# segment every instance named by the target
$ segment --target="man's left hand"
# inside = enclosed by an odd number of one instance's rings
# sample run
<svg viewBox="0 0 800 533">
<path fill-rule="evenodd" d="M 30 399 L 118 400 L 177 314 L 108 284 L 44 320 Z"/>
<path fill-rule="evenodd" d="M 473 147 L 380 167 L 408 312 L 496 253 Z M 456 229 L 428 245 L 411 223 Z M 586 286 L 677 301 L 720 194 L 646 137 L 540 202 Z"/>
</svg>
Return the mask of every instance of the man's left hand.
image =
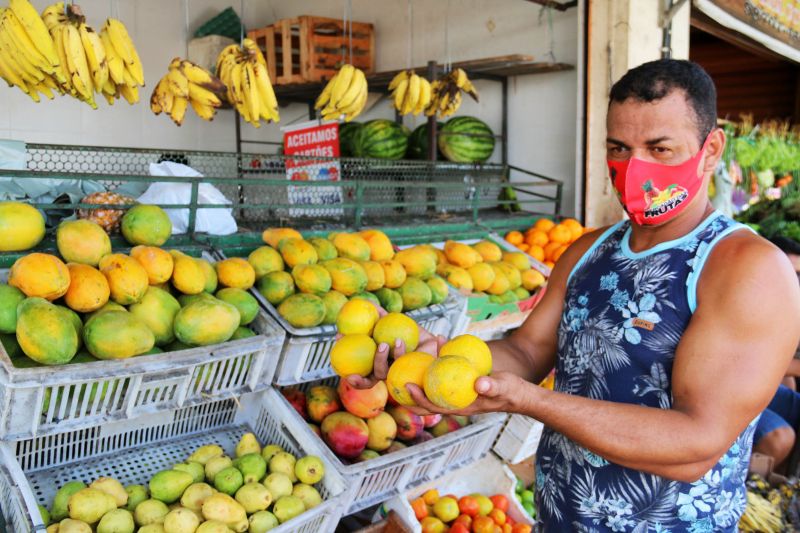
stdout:
<svg viewBox="0 0 800 533">
<path fill-rule="evenodd" d="M 489 376 L 482 376 L 475 381 L 475 390 L 478 394 L 477 400 L 465 408 L 454 410 L 444 409 L 430 402 L 421 388 L 414 384 L 407 384 L 406 386 L 417 405 L 408 407 L 412 412 L 421 416 L 432 414 L 471 415 L 492 412 L 502 412 L 513 413 L 518 412 L 522 403 L 520 399 L 526 395 L 526 390 L 536 386 L 525 381 L 520 377 L 510 372 L 497 372 Z"/>
</svg>

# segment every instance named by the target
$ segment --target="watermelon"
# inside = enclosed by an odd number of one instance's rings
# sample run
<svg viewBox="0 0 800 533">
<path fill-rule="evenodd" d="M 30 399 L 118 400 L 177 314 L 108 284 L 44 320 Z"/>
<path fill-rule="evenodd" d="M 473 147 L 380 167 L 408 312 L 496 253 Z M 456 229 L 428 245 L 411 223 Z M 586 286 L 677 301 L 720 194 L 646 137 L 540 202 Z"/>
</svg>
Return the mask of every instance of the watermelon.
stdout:
<svg viewBox="0 0 800 533">
<path fill-rule="evenodd" d="M 343 157 L 351 157 L 354 155 L 353 144 L 354 138 L 359 129 L 362 127 L 362 123 L 355 122 L 346 123 L 340 124 L 339 129 L 340 155 Z"/>
<path fill-rule="evenodd" d="M 415 159 L 424 160 L 428 158 L 428 124 L 427 122 L 414 129 L 409 138 L 407 153 L 406 155 L 408 159 Z M 445 124 L 437 121 L 437 130 L 441 129 Z M 440 159 L 443 158 L 440 149 L 438 153 Z"/>
<path fill-rule="evenodd" d="M 494 134 L 487 124 L 477 118 L 465 116 L 451 118 L 441 129 L 438 139 L 439 148 L 448 160 L 461 163 L 481 163 L 487 161 L 492 155 L 495 144 Z"/>
<path fill-rule="evenodd" d="M 362 157 L 388 159 L 402 159 L 406 152 L 408 142 L 408 138 L 401 125 L 387 119 L 378 119 L 364 123 L 356 134 L 353 143 L 355 156 Z"/>
</svg>

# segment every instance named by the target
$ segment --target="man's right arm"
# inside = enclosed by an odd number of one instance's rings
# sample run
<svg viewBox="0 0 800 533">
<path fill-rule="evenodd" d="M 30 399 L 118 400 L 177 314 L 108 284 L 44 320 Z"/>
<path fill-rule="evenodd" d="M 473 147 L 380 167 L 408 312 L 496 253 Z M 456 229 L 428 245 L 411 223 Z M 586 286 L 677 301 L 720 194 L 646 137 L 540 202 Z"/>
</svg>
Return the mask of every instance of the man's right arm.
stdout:
<svg viewBox="0 0 800 533">
<path fill-rule="evenodd" d="M 583 236 L 569 247 L 559 260 L 548 281 L 546 292 L 539 304 L 534 308 L 524 323 L 508 337 L 489 343 L 493 360 L 493 372 L 509 372 L 519 376 L 529 382 L 538 384 L 547 376 L 554 367 L 557 350 L 557 330 L 563 311 L 568 278 L 575 265 L 602 233 L 603 229 Z"/>
</svg>

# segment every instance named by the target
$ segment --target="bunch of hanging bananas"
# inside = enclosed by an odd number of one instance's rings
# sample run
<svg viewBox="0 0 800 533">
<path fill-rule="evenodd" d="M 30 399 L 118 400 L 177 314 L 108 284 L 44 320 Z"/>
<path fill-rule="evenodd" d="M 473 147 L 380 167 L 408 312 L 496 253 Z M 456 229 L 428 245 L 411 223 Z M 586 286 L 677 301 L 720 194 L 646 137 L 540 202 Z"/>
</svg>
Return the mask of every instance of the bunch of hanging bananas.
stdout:
<svg viewBox="0 0 800 533">
<path fill-rule="evenodd" d="M 150 108 L 157 115 L 163 112 L 169 115 L 178 126 L 182 125 L 187 107 L 191 105 L 197 115 L 201 118 L 208 121 L 213 120 L 217 110 L 222 104 L 222 100 L 225 96 L 226 89 L 221 81 L 206 70 L 192 62 L 178 58 L 173 58 L 168 68 L 168 72 L 156 85 L 150 97 Z"/>
<path fill-rule="evenodd" d="M 368 95 L 368 87 L 366 77 L 363 71 L 350 64 L 345 64 L 339 70 L 329 81 L 316 101 L 315 109 L 321 109 L 322 118 L 326 120 L 338 119 L 341 115 L 345 115 L 345 121 L 349 122 L 358 116 L 365 107 Z"/>
<path fill-rule="evenodd" d="M 67 81 L 61 66 L 61 61 L 50 33 L 38 13 L 28 0 L 10 0 L 8 8 L 0 8 L 0 75 L 10 87 L 16 86 L 31 97 L 36 103 L 40 101 L 40 92 L 50 99 L 54 99 L 54 91 L 63 94 L 62 85 Z"/>
<path fill-rule="evenodd" d="M 740 531 L 747 532 L 772 533 L 778 533 L 784 530 L 784 524 L 780 509 L 775 505 L 762 496 L 761 496 L 749 490 L 747 492 L 747 504 L 746 509 L 740 520 L 739 525 Z"/>
<path fill-rule="evenodd" d="M 397 74 L 392 80 L 388 88 L 392 93 L 392 102 L 394 107 L 402 116 L 411 113 L 416 116 L 425 110 L 430 105 L 432 94 L 432 87 L 430 82 L 426 79 L 418 75 L 412 70 L 404 70 Z"/>
<path fill-rule="evenodd" d="M 468 78 L 466 72 L 462 69 L 458 68 L 453 70 L 448 74 L 432 83 L 432 94 L 431 101 L 425 112 L 426 116 L 432 116 L 438 112 L 440 119 L 453 115 L 458 109 L 462 102 L 462 92 L 469 94 L 477 103 L 478 99 L 478 93 L 474 86 Z"/>
<path fill-rule="evenodd" d="M 278 103 L 269 76 L 265 59 L 257 44 L 249 38 L 244 38 L 241 46 L 237 44 L 230 45 L 223 49 L 218 57 L 216 67 L 216 75 L 227 88 L 226 92 L 227 100 L 245 120 L 256 128 L 260 127 L 260 120 L 279 122 Z"/>
<path fill-rule="evenodd" d="M 138 101 L 138 85 L 144 85 L 143 71 L 137 53 L 123 24 L 116 19 L 108 19 L 100 35 L 87 25 L 80 7 L 59 2 L 48 6 L 40 17 L 28 0 L 10 0 L 9 9 L 0 9 L 0 76 L 11 86 L 17 86 L 36 101 L 40 101 L 39 91 L 51 100 L 55 93 L 70 95 L 96 108 L 94 92 L 103 94 L 110 103 L 121 95 L 130 103 Z"/>
</svg>

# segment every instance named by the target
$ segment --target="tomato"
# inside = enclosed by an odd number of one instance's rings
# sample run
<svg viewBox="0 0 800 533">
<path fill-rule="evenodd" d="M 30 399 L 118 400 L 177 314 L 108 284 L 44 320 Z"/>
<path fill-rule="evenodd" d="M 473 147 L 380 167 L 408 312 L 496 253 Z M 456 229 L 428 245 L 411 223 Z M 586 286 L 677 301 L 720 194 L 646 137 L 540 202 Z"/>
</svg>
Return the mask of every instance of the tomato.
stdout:
<svg viewBox="0 0 800 533">
<path fill-rule="evenodd" d="M 417 498 L 411 502 L 411 506 L 418 521 L 420 521 L 425 518 L 429 515 L 427 507 L 423 499 L 421 498 Z"/>
<path fill-rule="evenodd" d="M 478 516 L 473 520 L 472 529 L 473 533 L 494 533 L 495 526 L 494 521 L 490 518 L 486 516 Z"/>
<path fill-rule="evenodd" d="M 435 517 L 426 517 L 420 522 L 421 528 L 422 533 L 443 533 L 446 529 L 446 525 L 442 521 Z"/>
<path fill-rule="evenodd" d="M 498 509 L 507 514 L 509 505 L 508 499 L 505 495 L 497 494 L 490 497 L 490 499 L 495 509 Z"/>
<path fill-rule="evenodd" d="M 448 523 L 456 519 L 459 514 L 459 510 L 457 500 L 448 496 L 446 496 L 439 499 L 434 506 L 434 514 L 441 520 L 446 523 Z"/>
<path fill-rule="evenodd" d="M 458 500 L 459 511 L 463 514 L 468 515 L 472 517 L 476 516 L 479 512 L 479 508 L 478 501 L 474 497 L 468 496 L 464 496 Z"/>
<path fill-rule="evenodd" d="M 532 529 L 533 528 L 529 525 L 519 523 L 514 525 L 512 529 L 512 533 L 531 533 Z"/>
<path fill-rule="evenodd" d="M 502 510 L 495 508 L 488 515 L 496 524 L 501 526 L 505 524 L 506 520 L 506 515 Z"/>
<path fill-rule="evenodd" d="M 434 505 L 439 498 L 438 490 L 434 489 L 430 489 L 423 494 L 422 497 L 425 503 L 429 505 Z"/>
<path fill-rule="evenodd" d="M 473 519 L 470 515 L 462 514 L 458 516 L 454 522 L 454 524 L 459 523 L 463 524 L 464 525 L 469 529 L 472 525 Z"/>
<path fill-rule="evenodd" d="M 503 533 L 513 533 L 513 528 L 510 524 L 506 523 L 504 525 L 503 523 L 502 529 Z"/>
<path fill-rule="evenodd" d="M 448 533 L 470 533 L 470 531 L 468 527 L 461 523 L 455 523 L 449 527 Z"/>
<path fill-rule="evenodd" d="M 513 526 L 517 523 L 515 521 L 510 515 L 506 514 L 506 523 L 512 526 Z"/>
</svg>

